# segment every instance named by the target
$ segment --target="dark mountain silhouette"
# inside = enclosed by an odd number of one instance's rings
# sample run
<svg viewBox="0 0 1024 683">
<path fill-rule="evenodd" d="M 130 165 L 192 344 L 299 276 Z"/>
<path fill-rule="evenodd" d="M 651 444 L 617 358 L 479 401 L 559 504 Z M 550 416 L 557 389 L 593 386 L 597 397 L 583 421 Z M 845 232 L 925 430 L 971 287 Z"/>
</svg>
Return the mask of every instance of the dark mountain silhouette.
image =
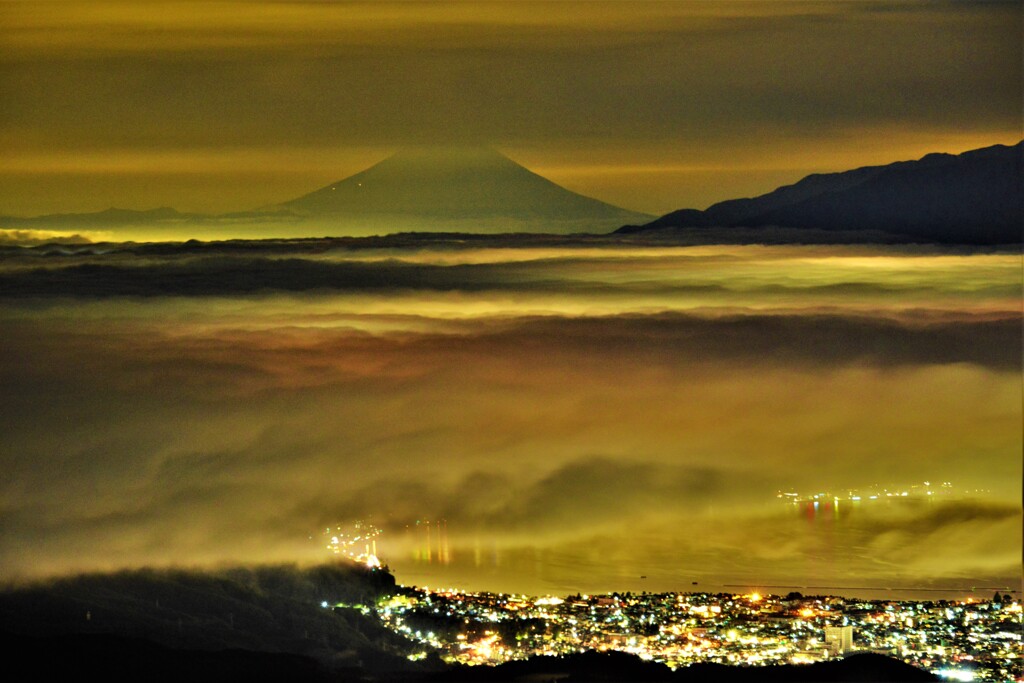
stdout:
<svg viewBox="0 0 1024 683">
<path fill-rule="evenodd" d="M 301 217 L 285 211 L 255 211 L 220 214 L 185 213 L 169 207 L 141 210 L 112 207 L 101 211 L 86 213 L 58 213 L 30 217 L 0 216 L 0 243 L 24 244 L 45 243 L 40 237 L 33 235 L 32 231 L 101 231 L 114 233 L 140 229 L 160 235 L 159 239 L 180 239 L 182 232 L 197 231 L 222 237 L 234 237 L 240 228 L 251 227 L 247 232 L 251 235 L 268 234 L 290 234 L 294 231 L 304 235 Z M 53 243 L 90 241 L 83 236 L 77 235 L 70 240 L 66 237 L 52 238 Z"/>
<path fill-rule="evenodd" d="M 206 571 L 192 570 L 136 570 L 107 574 L 82 575 L 0 591 L 0 633 L 30 637 L 103 636 L 141 638 L 166 648 L 202 651 L 243 650 L 300 655 L 330 666 L 409 666 L 405 657 L 412 644 L 356 610 L 323 608 L 322 603 L 372 603 L 378 596 L 391 593 L 396 586 L 390 574 L 347 564 L 334 564 L 302 569 L 290 566 L 267 566 Z"/>
<path fill-rule="evenodd" d="M 203 650 L 170 648 L 147 640 L 110 635 L 85 634 L 39 637 L 0 633 L 0 645 L 8 655 L 8 666 L 29 673 L 22 680 L 55 681 L 96 680 L 112 683 L 146 681 L 154 683 L 219 683 L 228 682 L 263 683 L 293 681 L 320 683 L 354 681 L 361 670 L 355 668 L 352 672 L 329 670 L 314 659 L 295 654 L 234 649 L 220 650 Z"/>
<path fill-rule="evenodd" d="M 953 244 L 1019 244 L 1022 240 L 1024 192 L 1022 188 L 1022 143 L 1012 146 L 997 145 L 960 154 L 929 154 L 921 159 L 828 174 L 816 174 L 758 197 L 723 201 L 704 210 L 682 209 L 640 225 L 648 217 L 570 192 L 488 148 L 421 149 L 401 152 L 360 173 L 293 200 L 254 211 L 214 215 L 183 213 L 166 207 L 145 211 L 114 209 L 85 214 L 56 214 L 28 218 L 0 216 L 0 230 L 48 230 L 148 228 L 177 239 L 185 229 L 208 238 L 331 235 L 379 235 L 413 232 L 464 234 L 539 233 L 543 234 L 598 233 L 630 221 L 615 233 L 615 238 L 670 240 L 677 243 L 934 242 Z M 10 243 L 36 244 L 40 238 L 29 234 L 8 236 Z"/>
<path fill-rule="evenodd" d="M 41 227 L 46 226 L 55 228 L 68 227 L 96 227 L 133 225 L 147 223 L 172 222 L 181 222 L 205 218 L 200 214 L 186 214 L 169 207 L 163 207 L 147 210 L 135 210 L 112 207 L 102 211 L 87 213 L 66 213 L 50 214 L 32 217 L 0 217 L 0 222 L 3 226 L 24 227 Z"/>
<path fill-rule="evenodd" d="M 781 227 L 823 231 L 868 232 L 901 237 L 911 241 L 971 244 L 1012 244 L 1022 242 L 1022 185 L 1023 142 L 1013 146 L 998 145 L 958 154 L 930 154 L 919 160 L 899 162 L 883 166 L 866 167 L 839 173 L 810 175 L 795 183 L 754 198 L 723 201 L 704 210 L 684 209 L 670 213 L 644 225 L 621 228 L 619 234 L 644 234 L 684 229 Z"/>
<path fill-rule="evenodd" d="M 388 221 L 400 226 L 416 229 L 449 229 L 460 226 L 468 232 L 496 232 L 517 231 L 544 232 L 603 231 L 644 214 L 626 210 L 570 191 L 532 172 L 495 150 L 486 147 L 413 149 L 400 152 L 361 172 L 281 205 L 282 209 L 305 216 L 353 221 Z"/>
</svg>

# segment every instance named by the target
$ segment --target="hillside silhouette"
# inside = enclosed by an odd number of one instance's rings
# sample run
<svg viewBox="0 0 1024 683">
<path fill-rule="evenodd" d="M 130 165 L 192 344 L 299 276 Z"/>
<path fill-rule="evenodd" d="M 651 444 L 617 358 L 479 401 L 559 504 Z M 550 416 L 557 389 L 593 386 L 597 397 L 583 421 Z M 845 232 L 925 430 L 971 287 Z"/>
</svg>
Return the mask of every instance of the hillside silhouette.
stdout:
<svg viewBox="0 0 1024 683">
<path fill-rule="evenodd" d="M 1011 146 L 997 145 L 958 154 L 930 154 L 920 159 L 835 173 L 810 175 L 795 183 L 754 198 L 723 201 L 704 210 L 680 209 L 644 225 L 623 227 L 618 233 L 640 235 L 712 228 L 792 228 L 833 232 L 875 232 L 879 237 L 859 241 L 885 241 L 885 235 L 916 241 L 967 244 L 1012 244 L 1021 242 L 1024 195 L 1021 185 L 1024 142 Z"/>
</svg>

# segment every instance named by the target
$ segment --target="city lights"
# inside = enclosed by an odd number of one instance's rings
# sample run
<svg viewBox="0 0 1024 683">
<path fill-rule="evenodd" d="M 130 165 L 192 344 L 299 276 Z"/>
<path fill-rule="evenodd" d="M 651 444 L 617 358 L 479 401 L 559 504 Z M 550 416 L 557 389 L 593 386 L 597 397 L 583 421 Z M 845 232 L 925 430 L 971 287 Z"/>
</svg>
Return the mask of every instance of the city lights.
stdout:
<svg viewBox="0 0 1024 683">
<path fill-rule="evenodd" d="M 371 609 L 386 627 L 437 652 L 445 661 L 470 665 L 489 665 L 541 655 L 565 655 L 591 650 L 617 650 L 676 668 L 702 662 L 757 666 L 812 663 L 865 652 L 888 655 L 954 681 L 1010 681 L 1021 669 L 1021 601 L 997 593 L 992 600 L 965 599 L 924 601 L 872 600 L 826 596 L 708 593 L 622 593 L 531 598 L 521 595 L 402 587 Z"/>
</svg>

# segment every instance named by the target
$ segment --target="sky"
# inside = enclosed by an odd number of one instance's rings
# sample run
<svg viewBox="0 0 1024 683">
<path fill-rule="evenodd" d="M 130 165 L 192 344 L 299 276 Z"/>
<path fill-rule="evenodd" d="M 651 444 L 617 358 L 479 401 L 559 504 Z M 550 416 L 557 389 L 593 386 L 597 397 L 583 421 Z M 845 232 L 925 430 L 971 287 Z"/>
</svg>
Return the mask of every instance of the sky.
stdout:
<svg viewBox="0 0 1024 683">
<path fill-rule="evenodd" d="M 1021 539 L 1020 254 L 920 247 L 762 246 L 358 249 L 302 242 L 196 247 L 192 245 L 9 252 L 0 267 L 0 529 L 0 577 L 32 577 L 125 567 L 330 561 L 322 529 L 366 519 L 383 528 L 377 549 L 401 583 L 563 595 L 580 591 L 726 589 L 741 592 L 765 586 L 932 587 L 945 591 L 972 586 L 1019 590 Z M 843 497 L 838 512 L 794 507 L 777 497 L 780 491 Z M 422 526 L 446 527 L 445 547 L 434 537 L 429 560 Z M 866 500 L 883 489 L 913 493 L 896 503 Z"/>
<path fill-rule="evenodd" d="M 0 216 L 171 206 L 183 211 L 232 212 L 284 201 L 358 172 L 402 147 L 417 144 L 489 144 L 559 184 L 623 207 L 654 214 L 765 192 L 808 174 L 919 157 L 931 151 L 953 152 L 1021 140 L 1021 13 L 1019 3 L 950 1 L 550 2 L 437 3 L 141 0 L 11 1 L 0 5 Z"/>
</svg>

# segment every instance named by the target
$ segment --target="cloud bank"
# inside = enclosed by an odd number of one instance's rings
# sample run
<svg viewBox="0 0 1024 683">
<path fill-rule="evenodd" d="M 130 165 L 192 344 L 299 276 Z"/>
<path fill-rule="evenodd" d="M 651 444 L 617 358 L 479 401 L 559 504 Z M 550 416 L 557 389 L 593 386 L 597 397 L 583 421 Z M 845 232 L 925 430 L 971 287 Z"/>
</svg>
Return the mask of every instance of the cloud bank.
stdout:
<svg viewBox="0 0 1024 683">
<path fill-rule="evenodd" d="M 6 575 L 42 575 L 125 566 L 323 560 L 322 527 L 369 516 L 386 529 L 379 548 L 403 581 L 435 584 L 445 577 L 470 585 L 538 592 L 637 588 L 640 574 L 666 589 L 693 580 L 756 583 L 992 581 L 1013 575 L 1020 550 L 1020 378 L 1019 257 L 880 249 L 709 247 L 654 251 L 418 251 L 286 257 L 272 291 L 239 290 L 223 272 L 238 272 L 236 257 L 96 252 L 75 256 L 20 253 L 0 266 L 0 279 L 24 287 L 17 296 L 5 287 L 0 307 L 0 465 L 3 469 L 0 558 Z M 905 486 L 926 481 L 952 481 L 957 494 L 929 506 L 863 507 L 812 520 L 778 500 L 775 493 Z M 309 275 L 291 261 L 311 264 L 310 273 L 345 274 L 333 287 L 289 290 L 281 285 Z M 242 280 L 258 283 L 275 255 L 263 255 Z M 442 519 L 449 562 L 437 565 L 438 524 Z M 133 296 L 123 288 L 125 271 L 149 290 Z M 40 296 L 39 281 L 64 283 Z M 423 528 L 428 520 L 435 536 L 428 547 Z"/>
</svg>

